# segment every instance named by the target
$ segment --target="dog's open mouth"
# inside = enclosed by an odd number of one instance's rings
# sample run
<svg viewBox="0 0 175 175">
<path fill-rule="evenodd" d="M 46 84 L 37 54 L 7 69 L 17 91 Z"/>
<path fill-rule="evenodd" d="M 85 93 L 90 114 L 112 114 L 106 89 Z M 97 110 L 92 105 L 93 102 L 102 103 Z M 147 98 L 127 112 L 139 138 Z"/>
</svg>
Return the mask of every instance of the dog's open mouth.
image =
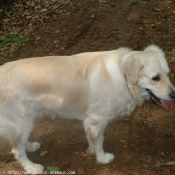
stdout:
<svg viewBox="0 0 175 175">
<path fill-rule="evenodd" d="M 164 107 L 165 109 L 170 110 L 172 109 L 174 104 L 172 100 L 167 101 L 169 100 L 162 100 L 160 99 L 152 93 L 152 91 L 148 89 L 146 89 L 149 93 L 155 102 L 160 105 Z"/>
</svg>

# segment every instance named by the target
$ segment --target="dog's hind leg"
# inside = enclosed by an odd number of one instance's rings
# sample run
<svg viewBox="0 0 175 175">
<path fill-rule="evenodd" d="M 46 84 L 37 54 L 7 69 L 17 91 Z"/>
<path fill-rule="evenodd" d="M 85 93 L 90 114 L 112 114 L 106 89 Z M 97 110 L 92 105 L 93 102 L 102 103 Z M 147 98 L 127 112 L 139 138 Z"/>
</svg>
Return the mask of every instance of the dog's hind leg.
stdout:
<svg viewBox="0 0 175 175">
<path fill-rule="evenodd" d="M 90 115 L 92 116 L 87 117 L 84 122 L 84 126 L 87 137 L 87 138 L 89 145 L 88 152 L 96 155 L 97 162 L 99 163 L 106 164 L 110 162 L 114 159 L 114 155 L 110 153 L 105 153 L 103 149 L 103 144 L 104 138 L 103 134 L 108 122 L 109 121 L 105 119 L 101 119 L 100 117 L 94 115 Z"/>
<path fill-rule="evenodd" d="M 35 164 L 28 159 L 26 154 L 26 150 L 29 151 L 33 151 L 37 150 L 40 146 L 39 144 L 35 142 L 33 143 L 28 142 L 28 139 L 33 128 L 32 125 L 33 127 L 32 123 L 31 125 L 27 123 L 23 123 L 23 124 L 24 125 L 19 128 L 16 128 L 20 126 L 16 126 L 15 126 L 14 130 L 15 134 L 13 138 L 11 138 L 11 143 L 13 147 L 12 152 L 16 160 L 20 163 L 27 173 L 36 173 L 43 172 L 41 171 L 45 168 L 43 166 L 39 164 Z"/>
</svg>

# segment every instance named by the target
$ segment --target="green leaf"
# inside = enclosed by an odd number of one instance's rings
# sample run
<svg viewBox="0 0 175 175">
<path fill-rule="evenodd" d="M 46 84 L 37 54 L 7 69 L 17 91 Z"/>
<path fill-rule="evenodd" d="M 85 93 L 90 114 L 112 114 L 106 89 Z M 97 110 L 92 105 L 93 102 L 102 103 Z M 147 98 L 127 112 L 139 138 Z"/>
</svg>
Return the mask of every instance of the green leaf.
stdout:
<svg viewBox="0 0 175 175">
<path fill-rule="evenodd" d="M 59 42 L 56 40 L 54 40 L 54 44 L 57 44 Z"/>
<path fill-rule="evenodd" d="M 16 43 L 14 42 L 19 43 L 23 42 L 21 40 L 21 38 L 20 40 L 17 36 L 13 35 L 9 35 L 9 37 L 12 43 Z"/>
<path fill-rule="evenodd" d="M 13 41 L 14 42 L 18 43 L 19 45 L 22 41 L 18 38 L 14 38 Z"/>
<path fill-rule="evenodd" d="M 40 155 L 41 156 L 43 156 L 47 154 L 49 152 L 47 151 L 42 151 Z"/>
<path fill-rule="evenodd" d="M 60 168 L 55 166 L 48 166 L 47 169 L 48 172 L 49 170 L 50 174 L 58 174 L 58 171 L 60 171 Z"/>
</svg>

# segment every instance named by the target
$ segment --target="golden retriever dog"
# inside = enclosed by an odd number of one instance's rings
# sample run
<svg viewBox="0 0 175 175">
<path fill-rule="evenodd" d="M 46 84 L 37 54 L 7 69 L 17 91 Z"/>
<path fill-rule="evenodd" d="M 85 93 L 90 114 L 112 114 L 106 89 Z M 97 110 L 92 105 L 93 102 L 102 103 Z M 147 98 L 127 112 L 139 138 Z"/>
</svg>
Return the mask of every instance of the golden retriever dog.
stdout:
<svg viewBox="0 0 175 175">
<path fill-rule="evenodd" d="M 42 165 L 31 162 L 27 157 L 26 152 L 33 152 L 41 148 L 38 142 L 29 143 L 28 139 L 33 128 L 36 120 L 46 116 L 54 117 L 58 116 L 64 118 L 81 120 L 85 129 L 89 146 L 87 150 L 90 154 L 95 154 L 98 163 L 106 164 L 110 162 L 114 159 L 114 155 L 103 151 L 104 131 L 109 121 L 119 116 L 129 116 L 136 106 L 142 105 L 144 101 L 151 97 L 160 105 L 169 110 L 173 108 L 173 100 L 175 97 L 175 89 L 168 78 L 169 68 L 164 53 L 157 45 L 151 45 L 142 51 L 133 51 L 127 48 L 120 48 L 116 50 L 99 52 L 90 52 L 78 54 L 70 56 L 52 56 L 24 59 L 7 63 L 0 67 L 0 136 L 8 140 L 12 146 L 12 152 L 15 158 L 28 173 L 34 173 L 41 172 L 44 168 Z"/>
</svg>

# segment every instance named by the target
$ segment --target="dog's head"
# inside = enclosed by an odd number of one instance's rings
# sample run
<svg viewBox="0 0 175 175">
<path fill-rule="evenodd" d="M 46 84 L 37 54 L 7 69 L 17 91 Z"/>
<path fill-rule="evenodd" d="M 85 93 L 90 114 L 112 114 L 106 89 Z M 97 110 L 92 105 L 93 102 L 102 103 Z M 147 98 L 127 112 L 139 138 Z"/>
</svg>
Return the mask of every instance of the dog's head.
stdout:
<svg viewBox="0 0 175 175">
<path fill-rule="evenodd" d="M 131 89 L 135 87 L 135 88 L 139 89 L 140 93 L 140 98 L 145 98 L 148 94 L 160 105 L 161 105 L 168 110 L 172 109 L 173 107 L 173 101 L 171 100 L 175 99 L 175 89 L 171 83 L 168 76 L 169 70 L 169 69 L 165 56 L 163 52 L 158 46 L 152 45 L 148 47 L 143 51 L 132 51 L 128 54 L 126 55 L 124 59 L 123 66 L 124 73 Z"/>
</svg>

